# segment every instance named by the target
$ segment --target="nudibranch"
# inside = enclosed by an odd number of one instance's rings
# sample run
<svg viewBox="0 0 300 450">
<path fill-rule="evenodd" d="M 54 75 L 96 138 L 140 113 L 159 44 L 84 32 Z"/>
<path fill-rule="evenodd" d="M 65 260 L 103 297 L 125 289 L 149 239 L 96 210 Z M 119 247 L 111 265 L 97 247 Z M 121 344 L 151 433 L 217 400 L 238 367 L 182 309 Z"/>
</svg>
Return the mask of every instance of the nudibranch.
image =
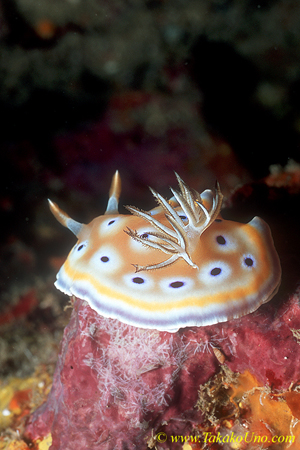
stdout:
<svg viewBox="0 0 300 450">
<path fill-rule="evenodd" d="M 247 224 L 224 220 L 220 214 L 223 196 L 217 183 L 214 191 L 205 189 L 201 194 L 189 188 L 176 173 L 180 191 L 171 190 L 173 195 L 169 201 L 151 188 L 152 193 L 159 205 L 147 212 L 131 206 L 126 207 L 131 214 L 118 214 L 118 204 L 121 188 L 120 176 L 117 171 L 113 178 L 106 212 L 86 225 L 73 220 L 54 203 L 49 200 L 50 208 L 57 220 L 72 231 L 79 238 L 57 276 L 56 287 L 64 293 L 87 301 L 91 308 L 104 317 L 118 319 L 123 322 L 138 327 L 174 332 L 183 327 L 209 325 L 239 317 L 252 312 L 275 295 L 280 284 L 281 270 L 279 258 L 276 252 L 269 227 L 261 218 L 255 217 Z"/>
</svg>

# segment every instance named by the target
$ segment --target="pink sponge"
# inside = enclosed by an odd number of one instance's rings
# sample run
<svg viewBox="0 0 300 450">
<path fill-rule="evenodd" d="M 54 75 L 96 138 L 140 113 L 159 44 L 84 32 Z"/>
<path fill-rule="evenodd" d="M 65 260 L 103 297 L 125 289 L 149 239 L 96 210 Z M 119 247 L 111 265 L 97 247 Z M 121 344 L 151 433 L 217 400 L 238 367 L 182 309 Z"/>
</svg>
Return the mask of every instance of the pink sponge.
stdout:
<svg viewBox="0 0 300 450">
<path fill-rule="evenodd" d="M 103 318 L 91 309 L 86 302 L 76 299 L 70 322 L 65 330 L 51 392 L 46 403 L 34 413 L 27 428 L 27 435 L 33 440 L 51 433 L 53 442 L 50 450 L 72 450 L 77 447 L 83 450 L 98 450 L 146 449 L 149 443 L 151 449 L 151 436 L 156 435 L 167 442 L 155 442 L 161 448 L 182 448 L 182 443 L 171 443 L 172 436 L 194 434 L 203 422 L 202 412 L 196 409 L 199 387 L 209 380 L 218 370 L 222 361 L 233 370 L 241 372 L 247 369 L 262 383 L 277 389 L 287 389 L 292 381 L 300 378 L 300 349 L 295 332 L 290 331 L 300 328 L 300 310 L 296 294 L 276 312 L 271 303 L 263 306 L 255 313 L 236 320 L 207 327 L 181 329 L 176 333 L 160 332 L 153 330 L 146 330 L 123 324 L 116 320 Z"/>
<path fill-rule="evenodd" d="M 34 439 L 45 435 L 51 431 L 53 441 L 51 450 L 80 448 L 82 450 L 137 448 L 146 448 L 153 430 L 171 422 L 170 428 L 185 428 L 187 423 L 199 423 L 202 414 L 195 410 L 199 385 L 207 380 L 214 373 L 217 363 L 212 355 L 203 351 L 205 347 L 198 344 L 198 334 L 207 335 L 202 329 L 174 334 L 152 330 L 146 330 L 123 324 L 117 320 L 103 318 L 91 309 L 86 302 L 76 299 L 70 322 L 65 330 L 53 383 L 53 387 L 47 402 L 34 414 L 27 429 L 27 434 Z"/>
</svg>

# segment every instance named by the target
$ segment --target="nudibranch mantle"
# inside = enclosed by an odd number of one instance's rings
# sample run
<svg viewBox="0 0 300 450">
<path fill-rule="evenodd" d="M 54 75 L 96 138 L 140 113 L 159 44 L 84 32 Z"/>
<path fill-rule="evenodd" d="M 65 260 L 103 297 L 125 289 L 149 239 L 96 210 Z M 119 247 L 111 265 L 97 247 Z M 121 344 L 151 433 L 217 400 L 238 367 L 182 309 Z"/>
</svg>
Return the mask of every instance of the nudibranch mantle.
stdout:
<svg viewBox="0 0 300 450">
<path fill-rule="evenodd" d="M 72 231 L 77 236 L 78 240 L 58 274 L 55 286 L 69 296 L 73 295 L 87 301 L 92 309 L 107 318 L 115 318 L 125 323 L 139 327 L 174 332 L 183 327 L 210 325 L 240 317 L 256 310 L 260 305 L 269 301 L 277 292 L 281 278 L 281 270 L 279 258 L 275 249 L 269 227 L 261 218 L 255 217 L 247 224 L 224 220 L 220 214 L 222 195 L 218 184 L 215 191 L 206 190 L 201 194 L 191 189 L 177 176 L 180 192 L 172 191 L 173 197 L 168 201 L 155 191 L 151 190 L 159 206 L 147 212 L 131 206 L 126 207 L 132 214 L 118 214 L 118 204 L 121 188 L 120 176 L 116 171 L 110 189 L 108 205 L 105 214 L 96 218 L 87 225 L 74 221 L 54 203 L 49 200 L 50 208 L 57 220 Z"/>
</svg>

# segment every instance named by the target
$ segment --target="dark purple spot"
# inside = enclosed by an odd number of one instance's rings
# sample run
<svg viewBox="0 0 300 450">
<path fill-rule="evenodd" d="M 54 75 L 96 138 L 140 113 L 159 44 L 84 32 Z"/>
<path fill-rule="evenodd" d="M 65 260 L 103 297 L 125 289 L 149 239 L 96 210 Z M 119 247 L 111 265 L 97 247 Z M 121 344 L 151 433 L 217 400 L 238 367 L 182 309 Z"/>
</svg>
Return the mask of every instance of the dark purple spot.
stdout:
<svg viewBox="0 0 300 450">
<path fill-rule="evenodd" d="M 179 216 L 182 220 L 186 220 L 188 218 L 184 215 L 179 215 Z"/>
<path fill-rule="evenodd" d="M 254 262 L 253 259 L 252 259 L 248 257 L 244 259 L 244 261 L 247 266 L 249 267 L 253 266 Z"/>
<path fill-rule="evenodd" d="M 184 286 L 185 283 L 181 281 L 176 281 L 169 284 L 169 286 L 173 288 L 179 288 L 183 286 Z"/>
<path fill-rule="evenodd" d="M 79 245 L 79 247 L 77 249 L 77 251 L 79 251 L 83 249 L 84 247 L 84 245 L 83 244 Z"/>
<path fill-rule="evenodd" d="M 108 222 L 108 225 L 110 225 L 114 223 L 116 221 L 114 220 L 110 220 L 112 221 Z"/>
<path fill-rule="evenodd" d="M 149 234 L 148 236 L 148 233 L 143 233 L 141 236 L 141 238 L 145 239 L 148 238 Z"/>
<path fill-rule="evenodd" d="M 212 269 L 210 273 L 212 276 L 216 276 L 220 274 L 222 270 L 220 269 L 222 268 L 215 268 L 213 269 Z"/>
<path fill-rule="evenodd" d="M 106 256 L 104 256 L 100 258 L 101 260 L 101 261 L 105 263 L 109 261 L 109 258 Z"/>
<path fill-rule="evenodd" d="M 216 240 L 218 244 L 223 245 L 227 244 L 226 243 L 226 241 L 224 237 L 220 235 L 218 236 L 217 236 Z"/>
<path fill-rule="evenodd" d="M 136 277 L 132 279 L 133 282 L 137 284 L 142 284 L 146 281 L 142 278 L 140 277 Z"/>
<path fill-rule="evenodd" d="M 218 223 L 223 221 L 220 219 L 215 219 L 215 222 L 219 222 Z"/>
</svg>

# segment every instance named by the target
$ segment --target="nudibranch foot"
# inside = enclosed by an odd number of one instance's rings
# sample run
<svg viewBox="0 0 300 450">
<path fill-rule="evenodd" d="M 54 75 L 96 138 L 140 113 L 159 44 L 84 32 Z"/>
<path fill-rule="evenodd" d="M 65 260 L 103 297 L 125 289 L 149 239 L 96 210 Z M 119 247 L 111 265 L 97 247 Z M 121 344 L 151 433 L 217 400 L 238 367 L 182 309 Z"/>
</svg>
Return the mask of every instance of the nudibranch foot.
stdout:
<svg viewBox="0 0 300 450">
<path fill-rule="evenodd" d="M 151 211 L 144 211 L 132 206 L 127 207 L 131 214 L 119 214 L 118 207 L 121 185 L 120 177 L 117 171 L 112 180 L 107 208 L 104 214 L 96 218 L 86 225 L 73 220 L 50 200 L 50 208 L 57 220 L 72 231 L 79 238 L 57 276 L 56 287 L 65 293 L 86 300 L 92 308 L 104 317 L 117 319 L 129 325 L 162 331 L 174 332 L 183 327 L 210 325 L 241 317 L 256 310 L 260 305 L 270 300 L 277 292 L 281 278 L 280 262 L 276 252 L 269 227 L 262 219 L 255 217 L 247 224 L 239 223 L 222 219 L 220 212 L 223 198 L 219 185 L 213 190 L 206 190 L 201 193 L 189 188 L 176 173 L 180 191 L 171 190 L 173 195 L 168 201 L 155 191 L 151 190 L 158 203 Z M 162 261 L 162 253 L 169 257 Z"/>
</svg>

